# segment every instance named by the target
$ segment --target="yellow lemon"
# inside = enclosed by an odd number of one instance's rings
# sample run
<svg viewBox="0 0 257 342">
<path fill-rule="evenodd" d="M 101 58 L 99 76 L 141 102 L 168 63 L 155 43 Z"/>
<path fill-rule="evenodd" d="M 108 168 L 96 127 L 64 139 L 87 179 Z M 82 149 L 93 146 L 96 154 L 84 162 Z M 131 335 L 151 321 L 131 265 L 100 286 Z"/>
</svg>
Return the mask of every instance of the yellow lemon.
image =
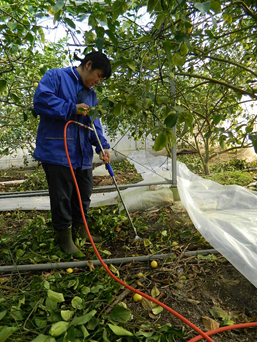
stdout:
<svg viewBox="0 0 257 342">
<path fill-rule="evenodd" d="M 140 271 L 137 275 L 138 278 L 144 277 L 144 274 L 141 272 Z"/>
<path fill-rule="evenodd" d="M 136 303 L 137 302 L 142 300 L 142 296 L 136 293 L 133 295 L 133 299 Z"/>
<path fill-rule="evenodd" d="M 158 264 L 154 259 L 151 263 L 151 267 L 153 268 L 157 268 L 158 266 Z"/>
<path fill-rule="evenodd" d="M 72 268 L 68 268 L 66 271 L 68 272 L 66 273 L 70 273 L 68 274 L 73 273 L 73 269 Z"/>
<path fill-rule="evenodd" d="M 38 85 L 38 83 L 36 81 L 34 84 L 35 89 Z"/>
</svg>

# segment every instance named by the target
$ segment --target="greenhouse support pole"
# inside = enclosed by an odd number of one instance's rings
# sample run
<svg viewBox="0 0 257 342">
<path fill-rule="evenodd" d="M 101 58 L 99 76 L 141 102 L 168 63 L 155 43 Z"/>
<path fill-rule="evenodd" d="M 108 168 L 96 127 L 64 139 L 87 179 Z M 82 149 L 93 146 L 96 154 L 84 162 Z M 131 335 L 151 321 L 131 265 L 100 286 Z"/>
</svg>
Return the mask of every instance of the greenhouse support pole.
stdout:
<svg viewBox="0 0 257 342">
<path fill-rule="evenodd" d="M 177 174 L 176 161 L 177 161 L 176 154 L 177 152 L 176 143 L 172 149 L 172 184 L 176 186 L 177 184 Z M 175 80 L 171 78 L 170 81 L 170 94 L 174 101 L 174 105 L 175 107 L 176 97 L 176 91 Z M 172 130 L 176 137 L 176 124 L 172 129 Z"/>
</svg>

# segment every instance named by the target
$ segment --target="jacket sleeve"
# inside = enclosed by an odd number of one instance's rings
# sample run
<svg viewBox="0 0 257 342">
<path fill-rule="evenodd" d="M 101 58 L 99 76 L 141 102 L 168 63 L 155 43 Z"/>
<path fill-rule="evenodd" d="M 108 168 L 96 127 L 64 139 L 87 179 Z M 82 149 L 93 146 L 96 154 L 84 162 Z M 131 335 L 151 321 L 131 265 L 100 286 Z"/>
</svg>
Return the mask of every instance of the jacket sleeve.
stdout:
<svg viewBox="0 0 257 342">
<path fill-rule="evenodd" d="M 56 119 L 67 121 L 71 118 L 72 115 L 76 114 L 76 104 L 69 99 L 63 99 L 58 96 L 58 92 L 61 85 L 60 79 L 58 76 L 57 69 L 52 69 L 47 72 L 40 81 L 36 89 L 33 102 L 35 111 L 37 115 L 46 115 Z"/>
<path fill-rule="evenodd" d="M 103 134 L 103 132 L 101 124 L 99 118 L 96 117 L 93 122 L 103 149 L 109 149 L 110 147 L 109 143 L 108 143 Z M 99 154 L 101 150 L 101 148 L 96 137 L 94 132 L 92 132 L 91 137 L 91 141 L 92 145 L 96 146 L 96 148 L 95 150 L 97 154 Z"/>
</svg>

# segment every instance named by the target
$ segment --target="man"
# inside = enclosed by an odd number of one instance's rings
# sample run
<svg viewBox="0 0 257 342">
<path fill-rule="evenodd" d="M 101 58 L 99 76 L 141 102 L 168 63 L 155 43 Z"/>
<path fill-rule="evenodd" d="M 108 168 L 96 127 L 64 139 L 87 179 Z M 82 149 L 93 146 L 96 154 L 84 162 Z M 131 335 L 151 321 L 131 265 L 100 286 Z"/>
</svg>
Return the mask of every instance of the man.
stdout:
<svg viewBox="0 0 257 342">
<path fill-rule="evenodd" d="M 80 251 L 74 243 L 72 235 L 78 234 L 83 238 L 87 237 L 86 230 L 83 223 L 74 182 L 69 167 L 64 146 L 64 127 L 68 120 L 75 120 L 87 126 L 91 126 L 91 119 L 87 114 L 90 107 L 94 107 L 98 104 L 96 94 L 93 87 L 111 76 L 111 65 L 106 55 L 100 52 L 93 52 L 86 55 L 84 59 L 79 59 L 75 54 L 75 59 L 80 60 L 81 64 L 76 68 L 72 67 L 48 70 L 39 83 L 34 96 L 34 106 L 36 114 L 40 116 L 40 121 L 38 129 L 34 158 L 41 162 L 48 182 L 53 226 L 57 233 L 60 247 L 66 254 L 74 254 Z M 70 124 L 67 129 L 67 141 L 69 154 L 80 191 L 85 215 L 88 221 L 88 212 L 93 185 L 92 167 L 93 153 L 92 145 L 96 146 L 96 152 L 105 163 L 110 162 L 110 146 L 103 135 L 100 119 L 96 118 L 94 124 L 105 153 L 102 153 L 94 132 L 76 124 Z M 94 242 L 99 242 L 99 237 L 94 237 Z"/>
</svg>

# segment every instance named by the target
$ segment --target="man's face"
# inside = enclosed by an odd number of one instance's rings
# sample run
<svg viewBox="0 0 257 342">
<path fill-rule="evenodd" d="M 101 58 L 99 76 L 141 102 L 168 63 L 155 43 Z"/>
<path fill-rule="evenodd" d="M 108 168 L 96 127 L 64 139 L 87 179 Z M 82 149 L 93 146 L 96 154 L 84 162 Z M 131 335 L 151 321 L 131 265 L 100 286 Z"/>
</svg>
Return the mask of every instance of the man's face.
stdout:
<svg viewBox="0 0 257 342">
<path fill-rule="evenodd" d="M 103 80 L 103 70 L 99 69 L 96 69 L 92 70 L 92 63 L 90 60 L 84 67 L 82 71 L 81 76 L 83 82 L 86 87 L 89 88 L 93 87 L 98 84 Z"/>
</svg>

